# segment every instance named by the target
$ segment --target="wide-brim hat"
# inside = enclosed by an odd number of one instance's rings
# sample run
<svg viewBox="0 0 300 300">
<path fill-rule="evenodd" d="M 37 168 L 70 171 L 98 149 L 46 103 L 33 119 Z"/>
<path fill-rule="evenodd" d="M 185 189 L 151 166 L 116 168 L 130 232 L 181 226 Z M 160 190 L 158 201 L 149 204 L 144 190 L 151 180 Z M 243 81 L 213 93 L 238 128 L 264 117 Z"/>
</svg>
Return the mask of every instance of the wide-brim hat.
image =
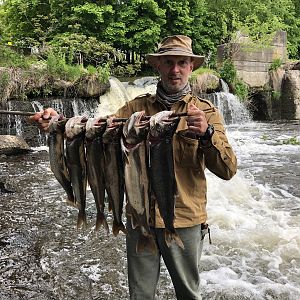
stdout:
<svg viewBox="0 0 300 300">
<path fill-rule="evenodd" d="M 156 68 L 159 57 L 164 56 L 185 56 L 193 58 L 194 68 L 195 69 L 199 68 L 204 62 L 204 56 L 195 55 L 192 50 L 192 40 L 188 36 L 180 35 L 176 35 L 172 36 L 168 36 L 159 44 L 158 48 L 157 53 L 149 54 L 145 56 L 148 62 L 152 67 Z"/>
</svg>

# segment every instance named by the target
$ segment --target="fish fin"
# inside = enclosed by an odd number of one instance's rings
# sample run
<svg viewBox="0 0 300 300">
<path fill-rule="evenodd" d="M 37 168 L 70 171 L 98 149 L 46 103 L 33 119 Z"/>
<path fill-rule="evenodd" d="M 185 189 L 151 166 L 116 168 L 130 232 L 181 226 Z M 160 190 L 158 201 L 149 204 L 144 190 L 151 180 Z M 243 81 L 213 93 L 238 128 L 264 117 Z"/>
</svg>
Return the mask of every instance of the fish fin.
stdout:
<svg viewBox="0 0 300 300">
<path fill-rule="evenodd" d="M 138 221 L 134 216 L 135 215 L 131 215 L 131 224 L 133 229 L 135 229 L 139 226 L 139 222 Z"/>
<path fill-rule="evenodd" d="M 184 246 L 182 241 L 180 237 L 176 231 L 174 230 L 173 232 L 165 228 L 165 240 L 168 247 L 170 247 L 173 241 L 175 241 L 178 246 L 183 249 L 184 249 Z"/>
<path fill-rule="evenodd" d="M 78 214 L 77 225 L 77 229 L 81 228 L 85 229 L 87 227 L 87 223 L 86 216 L 85 212 L 79 212 Z"/>
<path fill-rule="evenodd" d="M 154 239 L 153 235 L 150 234 L 147 236 L 140 234 L 139 238 L 136 245 L 136 253 L 140 253 L 146 250 L 147 250 L 153 254 L 153 255 L 157 254 L 158 249 Z"/>
<path fill-rule="evenodd" d="M 118 223 L 114 221 L 113 224 L 113 229 L 112 227 L 113 235 L 116 236 L 119 234 L 119 231 L 122 231 L 126 236 L 127 232 L 127 231 L 123 223 L 121 222 L 119 225 Z"/>
<path fill-rule="evenodd" d="M 100 228 L 102 224 L 105 229 L 108 235 L 109 233 L 109 227 L 104 214 L 103 212 L 101 212 L 97 213 L 97 215 L 95 229 L 97 232 Z"/>
</svg>

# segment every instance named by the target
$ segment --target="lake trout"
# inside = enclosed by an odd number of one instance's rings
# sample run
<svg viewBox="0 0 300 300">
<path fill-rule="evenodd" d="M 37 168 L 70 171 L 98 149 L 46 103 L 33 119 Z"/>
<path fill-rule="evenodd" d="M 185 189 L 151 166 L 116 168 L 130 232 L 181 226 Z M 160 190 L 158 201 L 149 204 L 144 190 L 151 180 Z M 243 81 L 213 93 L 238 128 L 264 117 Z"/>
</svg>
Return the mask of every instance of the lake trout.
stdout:
<svg viewBox="0 0 300 300">
<path fill-rule="evenodd" d="M 126 229 L 122 221 L 123 206 L 124 198 L 124 165 L 122 152 L 121 145 L 121 139 L 123 126 L 123 122 L 114 122 L 113 118 L 107 119 L 107 126 L 105 131 L 103 135 L 103 142 L 105 158 L 105 171 L 106 189 L 108 196 L 109 204 L 111 209 L 113 213 L 114 220 L 113 221 L 113 227 L 112 231 L 115 236 L 119 233 L 120 230 L 126 234 Z"/>
<path fill-rule="evenodd" d="M 91 188 L 92 193 L 95 201 L 97 212 L 96 225 L 95 229 L 97 230 L 103 225 L 108 234 L 109 232 L 109 228 L 106 219 L 104 211 L 105 205 L 105 178 L 104 169 L 105 165 L 103 144 L 102 137 L 106 129 L 107 121 L 100 121 L 100 118 L 89 118 L 86 124 L 86 131 L 85 135 L 86 139 L 86 148 L 87 170 L 87 174 L 88 182 Z"/>
<path fill-rule="evenodd" d="M 64 136 L 66 120 L 62 120 L 62 116 L 55 116 L 50 119 L 49 125 L 49 133 L 48 137 L 47 142 L 49 149 L 49 153 L 50 167 L 55 177 L 63 188 L 67 194 L 67 198 L 66 202 L 70 205 L 75 206 L 75 200 L 70 178 L 69 172 L 67 168 L 64 146 Z"/>
<path fill-rule="evenodd" d="M 147 249 L 154 254 L 157 250 L 155 240 L 150 230 L 149 223 L 150 196 L 148 168 L 147 169 L 148 161 L 146 142 L 149 129 L 149 120 L 143 120 L 144 113 L 146 112 L 142 111 L 133 114 L 126 122 L 123 129 L 122 149 L 125 157 L 125 182 L 127 203 L 126 207 L 126 211 L 131 220 L 132 228 L 134 229 L 138 227 L 140 234 L 136 247 L 136 253 L 141 252 Z"/>
<path fill-rule="evenodd" d="M 70 175 L 72 185 L 76 203 L 76 205 L 79 211 L 78 213 L 77 228 L 86 227 L 86 211 L 85 213 L 86 201 L 87 175 L 86 168 L 86 160 L 84 143 L 85 139 L 85 122 L 87 121 L 86 117 L 76 116 L 68 120 L 66 124 L 66 152 L 67 164 Z"/>
<path fill-rule="evenodd" d="M 184 246 L 181 239 L 174 228 L 174 221 L 175 199 L 177 191 L 176 186 L 176 182 L 174 170 L 173 152 L 172 139 L 179 122 L 179 117 L 172 117 L 173 111 L 161 111 L 150 118 L 150 127 L 148 141 L 149 141 L 150 163 L 150 173 L 151 187 L 157 202 L 159 210 L 165 225 L 165 240 L 167 245 L 170 246 L 172 241 L 176 242 L 179 247 L 184 248 Z"/>
</svg>

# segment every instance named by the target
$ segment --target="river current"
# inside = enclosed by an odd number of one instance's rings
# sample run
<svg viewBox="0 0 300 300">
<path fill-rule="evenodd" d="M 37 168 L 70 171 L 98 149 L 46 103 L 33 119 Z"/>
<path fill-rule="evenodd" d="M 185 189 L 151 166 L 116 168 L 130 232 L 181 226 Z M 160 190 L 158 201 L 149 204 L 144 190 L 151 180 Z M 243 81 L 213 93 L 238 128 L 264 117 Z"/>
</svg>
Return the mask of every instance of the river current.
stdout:
<svg viewBox="0 0 300 300">
<path fill-rule="evenodd" d="M 208 211 L 212 245 L 206 237 L 201 262 L 201 282 L 203 299 L 246 300 L 251 299 L 260 300 L 264 299 L 293 300 L 300 299 L 300 188 L 300 146 L 291 144 L 293 140 L 300 140 L 300 121 L 262 123 L 247 121 L 226 125 L 228 136 L 238 158 L 238 173 L 229 181 L 224 181 L 207 171 L 208 187 Z M 128 299 L 125 239 L 123 232 L 116 237 L 111 234 L 107 235 L 103 229 L 95 233 L 96 210 L 91 190 L 87 191 L 87 214 L 88 228 L 84 230 L 76 230 L 77 209 L 65 205 L 65 194 L 50 170 L 47 147 L 43 146 L 33 149 L 29 154 L 17 156 L 0 157 L 0 176 L 15 193 L 0 193 L 0 300 L 34 299 L 38 300 L 105 299 Z M 163 262 L 157 294 L 157 299 L 175 299 L 172 283 Z M 108 220 L 111 225 L 112 217 L 109 212 Z"/>
</svg>

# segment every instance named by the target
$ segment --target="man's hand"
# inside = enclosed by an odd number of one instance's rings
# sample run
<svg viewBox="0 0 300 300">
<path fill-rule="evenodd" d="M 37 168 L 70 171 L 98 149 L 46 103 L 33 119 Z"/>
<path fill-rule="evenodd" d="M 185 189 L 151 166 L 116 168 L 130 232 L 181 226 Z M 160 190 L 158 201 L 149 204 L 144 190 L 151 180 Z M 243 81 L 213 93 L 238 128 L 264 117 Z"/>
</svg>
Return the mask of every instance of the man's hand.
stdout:
<svg viewBox="0 0 300 300">
<path fill-rule="evenodd" d="M 186 121 L 187 119 L 187 123 L 189 131 L 193 132 L 196 134 L 201 136 L 204 135 L 207 129 L 208 125 L 206 118 L 206 116 L 204 112 L 198 108 L 193 104 L 189 104 L 188 107 L 187 113 L 188 115 Z"/>
<path fill-rule="evenodd" d="M 36 113 L 28 118 L 32 121 L 38 122 L 40 128 L 44 131 L 48 131 L 49 122 L 53 116 L 58 116 L 58 114 L 55 110 L 51 108 L 48 108 L 44 110 Z"/>
</svg>

